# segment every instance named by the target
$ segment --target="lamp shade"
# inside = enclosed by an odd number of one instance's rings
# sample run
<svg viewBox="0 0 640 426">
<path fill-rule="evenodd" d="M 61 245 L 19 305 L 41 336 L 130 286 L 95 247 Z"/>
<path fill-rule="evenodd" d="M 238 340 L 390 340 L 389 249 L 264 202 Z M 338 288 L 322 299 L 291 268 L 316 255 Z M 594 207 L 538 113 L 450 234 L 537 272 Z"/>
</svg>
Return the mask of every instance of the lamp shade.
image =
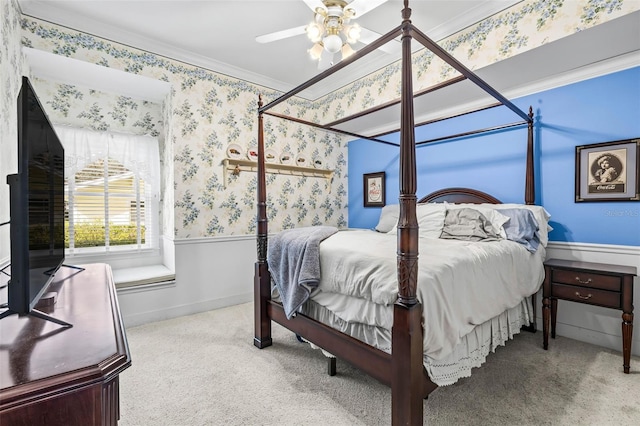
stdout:
<svg viewBox="0 0 640 426">
<path fill-rule="evenodd" d="M 344 44 L 341 49 L 342 59 L 345 59 L 352 55 L 352 54 L 356 52 L 353 49 L 348 43 L 344 43 Z"/>
<path fill-rule="evenodd" d="M 327 36 L 323 39 L 323 44 L 326 50 L 332 54 L 336 53 L 341 50 L 342 44 L 342 40 L 339 35 L 332 34 Z"/>
</svg>

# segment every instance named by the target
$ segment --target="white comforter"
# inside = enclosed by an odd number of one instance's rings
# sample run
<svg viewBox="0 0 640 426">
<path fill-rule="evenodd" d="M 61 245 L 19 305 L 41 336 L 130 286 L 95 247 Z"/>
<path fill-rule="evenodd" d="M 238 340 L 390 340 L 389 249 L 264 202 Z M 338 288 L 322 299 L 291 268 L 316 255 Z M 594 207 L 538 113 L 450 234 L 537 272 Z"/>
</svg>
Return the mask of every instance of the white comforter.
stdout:
<svg viewBox="0 0 640 426">
<path fill-rule="evenodd" d="M 448 356 L 465 335 L 478 325 L 519 304 L 523 298 L 531 295 L 539 289 L 544 277 L 543 262 L 546 253 L 542 245 L 536 253 L 530 253 L 520 244 L 506 240 L 490 242 L 473 242 L 424 238 L 420 238 L 417 296 L 423 307 L 425 356 L 438 360 Z M 313 300 L 328 308 L 345 321 L 360 322 L 390 329 L 393 321 L 391 308 L 397 297 L 397 236 L 368 230 L 339 231 L 320 244 L 322 278 Z M 333 296 L 337 294 L 353 296 L 347 299 Z"/>
</svg>

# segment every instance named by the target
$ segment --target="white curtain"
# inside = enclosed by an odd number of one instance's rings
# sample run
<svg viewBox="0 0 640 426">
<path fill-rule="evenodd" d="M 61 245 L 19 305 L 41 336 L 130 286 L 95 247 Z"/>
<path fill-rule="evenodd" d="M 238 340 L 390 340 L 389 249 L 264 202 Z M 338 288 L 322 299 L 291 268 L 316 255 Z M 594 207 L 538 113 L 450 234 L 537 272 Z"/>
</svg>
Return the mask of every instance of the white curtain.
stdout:
<svg viewBox="0 0 640 426">
<path fill-rule="evenodd" d="M 129 170 L 144 180 L 152 188 L 148 188 L 152 194 L 160 194 L 160 169 L 158 140 L 154 137 L 133 135 L 111 132 L 101 132 L 64 126 L 58 126 L 54 129 L 65 149 L 65 176 L 72 176 L 97 160 L 111 158 L 119 162 Z"/>
<path fill-rule="evenodd" d="M 65 126 L 56 126 L 55 131 L 65 149 L 65 177 L 71 178 L 84 169 L 97 161 L 111 159 L 117 161 L 136 177 L 144 182 L 144 187 L 137 190 L 140 197 L 144 202 L 144 223 L 146 231 L 145 245 L 139 247 L 158 248 L 159 222 L 160 175 L 159 144 L 158 139 L 148 136 L 142 136 L 110 132 L 101 132 Z M 70 227 L 74 228 L 74 219 L 70 216 Z M 110 218 L 109 208 L 106 208 L 105 216 Z M 73 194 L 69 194 L 69 203 L 72 204 Z M 76 187 L 70 184 L 70 189 Z"/>
</svg>

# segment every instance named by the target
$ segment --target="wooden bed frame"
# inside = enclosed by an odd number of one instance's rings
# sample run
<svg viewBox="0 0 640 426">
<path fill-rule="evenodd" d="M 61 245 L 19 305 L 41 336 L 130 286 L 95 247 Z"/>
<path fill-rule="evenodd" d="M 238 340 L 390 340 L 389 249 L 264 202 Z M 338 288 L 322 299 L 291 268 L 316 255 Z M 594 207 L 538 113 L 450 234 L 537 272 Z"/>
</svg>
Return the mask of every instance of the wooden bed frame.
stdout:
<svg viewBox="0 0 640 426">
<path fill-rule="evenodd" d="M 533 149 L 533 113 L 530 107 L 528 115 L 514 105 L 412 25 L 408 0 L 404 0 L 401 25 L 334 66 L 264 106 L 260 96 L 258 112 L 258 176 L 257 199 L 257 260 L 254 273 L 255 297 L 254 301 L 255 331 L 254 345 L 261 349 L 272 345 L 271 320 L 276 322 L 391 387 L 392 391 L 392 421 L 394 425 L 421 425 L 423 421 L 423 401 L 437 386 L 432 382 L 423 366 L 423 351 L 422 308 L 416 296 L 418 245 L 418 225 L 416 215 L 416 204 L 427 202 L 476 203 L 501 203 L 498 199 L 480 191 L 462 188 L 451 188 L 437 191 L 419 200 L 416 196 L 416 146 L 430 141 L 415 142 L 413 102 L 414 97 L 411 64 L 411 40 L 415 39 L 461 73 L 462 77 L 451 79 L 450 84 L 466 79 L 470 80 L 498 101 L 497 105 L 506 106 L 522 118 L 521 122 L 454 135 L 439 140 L 523 125 L 528 126 L 524 203 L 533 205 L 535 197 Z M 353 134 L 329 125 L 323 125 L 267 111 L 275 106 L 399 36 L 402 44 L 402 83 L 400 133 L 400 184 L 397 258 L 398 262 L 398 298 L 395 304 L 392 334 L 392 354 L 386 353 L 301 314 L 287 320 L 282 305 L 271 300 L 271 279 L 267 262 L 268 221 L 266 211 L 266 188 L 263 119 L 264 114 L 291 120 L 311 126 L 352 136 L 387 143 L 374 137 Z M 365 112 L 370 113 L 390 105 L 389 103 Z M 440 83 L 435 89 L 450 83 Z M 359 113 L 351 117 L 361 116 L 365 113 Z M 487 109 L 483 107 L 470 112 Z"/>
</svg>

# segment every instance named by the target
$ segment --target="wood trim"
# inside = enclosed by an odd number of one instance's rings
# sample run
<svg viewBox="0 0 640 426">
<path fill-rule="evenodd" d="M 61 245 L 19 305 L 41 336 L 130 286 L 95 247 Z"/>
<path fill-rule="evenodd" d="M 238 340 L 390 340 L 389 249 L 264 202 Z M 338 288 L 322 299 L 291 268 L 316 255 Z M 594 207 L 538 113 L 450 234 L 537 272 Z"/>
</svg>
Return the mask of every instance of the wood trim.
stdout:
<svg viewBox="0 0 640 426">
<path fill-rule="evenodd" d="M 502 202 L 496 198 L 484 192 L 478 190 L 467 188 L 448 188 L 436 191 L 435 191 L 425 196 L 418 201 L 418 203 L 435 203 L 439 202 L 460 203 L 468 203 L 479 204 L 484 203 L 497 204 L 501 204 Z"/>
<path fill-rule="evenodd" d="M 391 355 L 375 348 L 350 336 L 299 313 L 290 319 L 286 318 L 282 305 L 273 301 L 269 301 L 267 310 L 270 318 L 274 321 L 302 337 L 306 340 L 319 346 L 336 357 L 348 362 L 384 384 L 391 386 Z"/>
<path fill-rule="evenodd" d="M 401 103 L 401 98 L 397 98 L 368 109 L 363 110 L 356 113 L 331 122 L 324 125 L 327 127 L 332 127 L 352 120 L 358 118 L 363 117 L 382 110 L 399 104 Z M 436 84 L 417 92 L 413 95 L 414 99 L 416 98 L 438 90 L 467 79 L 463 76 L 458 76 Z M 395 130 L 374 136 L 375 137 L 397 132 L 400 129 L 395 129 Z"/>
</svg>

